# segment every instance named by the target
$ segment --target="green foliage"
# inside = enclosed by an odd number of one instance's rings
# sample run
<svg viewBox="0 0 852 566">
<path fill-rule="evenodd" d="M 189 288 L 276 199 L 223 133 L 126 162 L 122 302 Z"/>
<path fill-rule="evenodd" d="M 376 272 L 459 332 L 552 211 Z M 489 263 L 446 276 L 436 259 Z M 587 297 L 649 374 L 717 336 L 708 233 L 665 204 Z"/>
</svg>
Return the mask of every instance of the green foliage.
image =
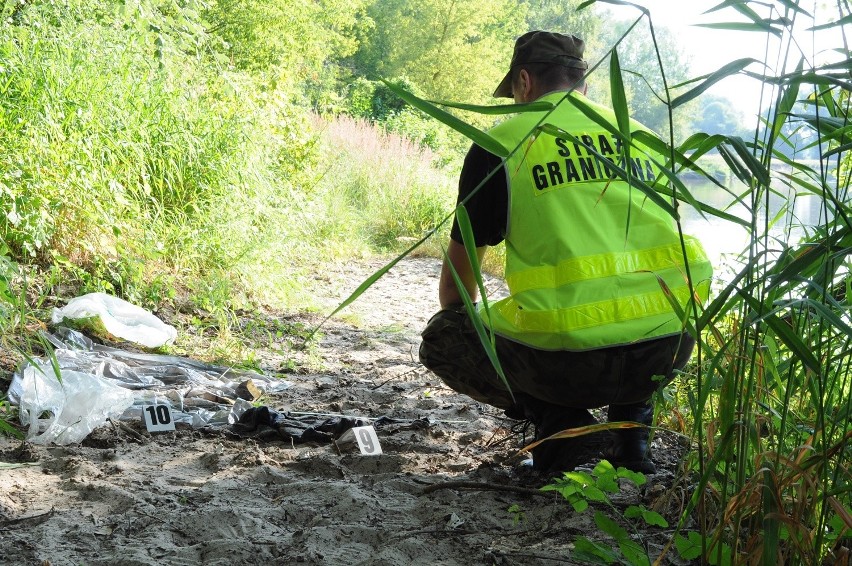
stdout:
<svg viewBox="0 0 852 566">
<path fill-rule="evenodd" d="M 659 59 L 650 30 L 645 22 L 640 22 L 617 47 L 624 79 L 625 93 L 628 99 L 631 117 L 637 120 L 660 135 L 667 137 L 670 123 L 669 110 L 665 103 L 666 86 L 670 87 L 685 80 L 688 75 L 688 63 L 682 51 L 677 48 L 675 39 L 669 31 L 664 28 L 657 30 L 654 37 L 659 46 Z M 692 113 L 690 108 L 677 114 L 673 123 L 676 139 L 684 139 L 692 122 Z M 606 46 L 614 45 L 625 32 L 628 24 L 622 23 L 605 29 L 601 38 Z M 595 88 L 596 80 L 592 78 L 589 93 L 590 98 L 607 100 L 606 94 Z"/>
<path fill-rule="evenodd" d="M 368 13 L 375 26 L 374 32 L 364 40 L 353 61 L 360 74 L 372 79 L 406 75 L 430 98 L 437 99 L 471 101 L 484 101 L 489 97 L 507 69 L 514 38 L 524 32 L 525 5 L 506 0 L 481 0 L 466 2 L 444 2 L 440 0 L 426 0 L 414 3 L 404 0 L 376 0 L 368 7 Z"/>
<path fill-rule="evenodd" d="M 603 22 L 599 13 L 590 9 L 582 10 L 576 10 L 582 2 L 577 0 L 525 0 L 527 30 L 547 30 L 580 37 L 587 43 L 587 53 L 596 53 L 601 43 L 598 38 Z"/>
<path fill-rule="evenodd" d="M 399 77 L 386 81 L 371 81 L 359 76 L 348 88 L 346 102 L 347 113 L 356 117 L 366 119 L 389 132 L 400 135 L 415 143 L 429 148 L 445 157 L 438 158 L 444 162 L 451 161 L 453 155 L 459 155 L 467 148 L 464 139 L 414 109 L 392 89 L 402 90 L 420 95 L 418 88 L 407 77 Z"/>
<path fill-rule="evenodd" d="M 18 266 L 9 256 L 9 251 L 5 244 L 0 243 L 0 333 L 5 334 L 15 316 L 16 311 L 19 307 L 19 297 L 14 288 L 14 281 L 19 272 Z"/>
<path fill-rule="evenodd" d="M 216 1 L 208 5 L 203 17 L 212 24 L 210 31 L 223 39 L 225 52 L 229 60 L 236 68 L 258 72 L 277 71 L 279 79 L 293 83 L 320 71 L 325 63 L 352 54 L 356 48 L 355 28 L 364 6 L 364 1 L 321 0 L 316 2 L 303 2 L 296 0 L 262 0 L 253 2 Z"/>
<path fill-rule="evenodd" d="M 19 261 L 36 261 L 65 273 L 58 277 L 84 291 L 103 290 L 150 307 L 172 300 L 181 291 L 201 286 L 191 280 L 200 273 L 226 279 L 217 286 L 232 290 L 258 276 L 258 265 L 289 265 L 312 241 L 299 246 L 287 240 L 294 208 L 300 205 L 299 189 L 316 183 L 311 169 L 319 162 L 309 112 L 293 105 L 286 91 L 259 89 L 254 77 L 221 69 L 215 52 L 201 48 L 216 44 L 197 30 L 201 21 L 195 12 L 140 4 L 136 12 L 112 11 L 93 1 L 62 5 L 41 4 L 20 9 L 20 25 L 0 28 L 0 124 L 5 132 L 0 142 L 0 203 L 7 212 L 0 220 L 0 235 L 8 244 L 9 257 Z M 285 294 L 294 284 L 287 282 L 270 285 Z"/>
<path fill-rule="evenodd" d="M 513 524 L 517 525 L 522 522 L 526 520 L 525 514 L 520 506 L 516 504 L 512 504 L 514 505 L 510 505 L 507 511 L 512 517 Z"/>
<path fill-rule="evenodd" d="M 627 481 L 637 486 L 643 485 L 646 481 L 644 475 L 622 468 L 615 469 L 608 461 L 603 460 L 589 473 L 580 471 L 564 472 L 562 477 L 543 487 L 541 491 L 556 491 L 566 499 L 577 512 L 584 512 L 590 505 L 603 504 L 611 515 L 596 510 L 594 517 L 595 523 L 600 530 L 615 540 L 618 548 L 613 548 L 608 542 L 594 541 L 586 537 L 578 537 L 575 541 L 575 549 L 572 557 L 592 564 L 605 564 L 620 563 L 636 565 L 651 564 L 646 549 L 634 539 L 628 531 L 609 515 L 622 516 L 633 527 L 634 535 L 638 535 L 637 520 L 641 520 L 645 525 L 668 527 L 667 521 L 658 513 L 636 505 L 629 506 L 622 512 L 611 502 L 610 495 L 620 492 L 619 480 Z"/>
<path fill-rule="evenodd" d="M 731 102 L 727 99 L 708 94 L 704 98 L 704 103 L 701 108 L 700 117 L 692 123 L 694 129 L 711 135 L 718 134 L 734 135 L 744 138 L 750 137 L 751 132 L 745 125 L 746 121 L 744 116 L 736 108 L 732 107 Z"/>
<path fill-rule="evenodd" d="M 431 163 L 439 161 L 435 154 L 395 134 L 385 134 L 364 122 L 341 117 L 327 124 L 321 152 L 326 156 L 326 173 L 317 186 L 319 196 L 325 199 L 329 210 L 336 210 L 340 214 L 328 216 L 330 236 L 345 239 L 344 234 L 356 235 L 355 241 L 366 241 L 378 249 L 394 251 L 408 246 L 410 240 L 419 238 L 436 229 L 452 208 L 453 200 L 452 190 L 453 180 Z"/>
</svg>

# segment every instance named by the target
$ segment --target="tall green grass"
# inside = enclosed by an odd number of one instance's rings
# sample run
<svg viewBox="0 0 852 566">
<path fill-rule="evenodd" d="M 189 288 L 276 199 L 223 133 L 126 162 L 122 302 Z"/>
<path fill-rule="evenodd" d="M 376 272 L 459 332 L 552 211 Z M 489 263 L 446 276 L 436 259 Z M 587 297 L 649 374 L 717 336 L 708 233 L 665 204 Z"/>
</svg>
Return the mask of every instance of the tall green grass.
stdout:
<svg viewBox="0 0 852 566">
<path fill-rule="evenodd" d="M 323 172 L 316 188 L 322 196 L 326 211 L 345 210 L 347 214 L 340 218 L 329 216 L 344 236 L 355 235 L 355 241 L 367 242 L 374 248 L 391 251 L 403 249 L 411 241 L 434 229 L 453 207 L 455 199 L 455 180 L 451 173 L 438 166 L 441 157 L 430 150 L 392 132 L 380 133 L 370 123 L 342 116 L 329 120 L 320 120 L 315 128 L 322 132 Z"/>
</svg>

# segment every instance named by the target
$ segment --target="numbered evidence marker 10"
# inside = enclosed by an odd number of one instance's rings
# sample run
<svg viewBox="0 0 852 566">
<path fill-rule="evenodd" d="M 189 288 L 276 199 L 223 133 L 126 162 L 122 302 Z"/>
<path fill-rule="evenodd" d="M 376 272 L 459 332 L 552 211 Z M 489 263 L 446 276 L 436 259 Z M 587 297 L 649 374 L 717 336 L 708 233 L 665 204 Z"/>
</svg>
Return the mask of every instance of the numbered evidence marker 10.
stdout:
<svg viewBox="0 0 852 566">
<path fill-rule="evenodd" d="M 175 431 L 175 426 L 170 407 L 167 405 L 145 405 L 143 408 L 143 419 L 145 423 L 147 431 L 152 432 L 156 432 Z"/>
</svg>

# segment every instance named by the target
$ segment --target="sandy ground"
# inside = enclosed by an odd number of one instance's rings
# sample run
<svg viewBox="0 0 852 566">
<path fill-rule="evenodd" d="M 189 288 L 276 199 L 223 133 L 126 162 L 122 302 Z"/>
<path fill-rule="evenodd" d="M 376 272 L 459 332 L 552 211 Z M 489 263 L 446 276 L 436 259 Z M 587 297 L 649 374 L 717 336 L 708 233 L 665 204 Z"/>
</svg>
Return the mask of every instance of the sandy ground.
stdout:
<svg viewBox="0 0 852 566">
<path fill-rule="evenodd" d="M 262 398 L 263 404 L 276 411 L 395 419 L 375 425 L 383 455 L 365 456 L 346 443 L 293 443 L 276 438 L 239 438 L 224 428 L 194 430 L 183 424 L 174 432 L 148 434 L 140 421 L 126 424 L 138 434 L 110 425 L 99 428 L 77 446 L 37 446 L 6 438 L 0 439 L 0 562 L 7 564 L 95 565 L 264 564 L 575 564 L 573 542 L 580 534 L 613 547 L 614 543 L 594 527 L 593 510 L 609 510 L 600 503 L 579 514 L 557 493 L 537 491 L 551 479 L 518 465 L 524 437 L 501 412 L 451 392 L 417 362 L 419 332 L 436 308 L 437 261 L 407 258 L 337 318 L 325 325 L 316 347 L 298 351 L 285 336 L 277 339 L 262 360 L 268 375 L 281 373 L 292 385 L 287 391 Z M 683 449 L 665 432 L 655 439 L 658 470 L 641 489 L 628 485 L 612 498 L 616 511 L 637 503 L 657 509 L 672 522 L 682 501 L 675 478 Z M 347 265 L 327 273 L 316 283 L 333 306 L 381 263 L 365 265 Z M 653 560 L 671 537 L 671 529 L 648 527 L 639 532 Z M 316 316 L 282 314 L 270 316 L 269 324 L 317 324 Z M 662 563 L 678 563 L 670 552 Z"/>
</svg>

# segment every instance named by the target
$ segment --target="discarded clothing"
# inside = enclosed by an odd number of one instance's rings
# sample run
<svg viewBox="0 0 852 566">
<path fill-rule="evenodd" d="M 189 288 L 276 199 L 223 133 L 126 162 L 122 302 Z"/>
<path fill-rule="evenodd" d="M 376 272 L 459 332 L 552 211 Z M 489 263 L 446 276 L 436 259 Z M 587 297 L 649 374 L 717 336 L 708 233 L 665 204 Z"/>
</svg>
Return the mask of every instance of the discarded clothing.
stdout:
<svg viewBox="0 0 852 566">
<path fill-rule="evenodd" d="M 427 428 L 430 424 L 428 419 L 405 420 L 382 417 L 375 419 L 321 415 L 296 415 L 289 413 L 280 413 L 265 406 L 247 409 L 236 422 L 226 429 L 238 438 L 250 438 L 267 441 L 272 440 L 287 440 L 297 443 L 311 442 L 328 443 L 338 438 L 346 431 L 352 428 L 369 425 L 380 427 L 384 425 L 400 424 L 405 428 Z"/>
</svg>

